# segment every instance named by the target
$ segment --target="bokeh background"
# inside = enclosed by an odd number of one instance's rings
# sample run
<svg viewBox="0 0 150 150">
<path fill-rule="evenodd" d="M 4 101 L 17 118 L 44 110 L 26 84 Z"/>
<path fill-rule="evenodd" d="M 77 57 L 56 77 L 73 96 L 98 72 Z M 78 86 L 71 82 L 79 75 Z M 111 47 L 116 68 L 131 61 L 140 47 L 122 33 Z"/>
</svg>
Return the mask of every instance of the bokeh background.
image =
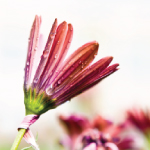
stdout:
<svg viewBox="0 0 150 150">
<path fill-rule="evenodd" d="M 121 121 L 125 116 L 125 111 L 134 106 L 139 106 L 145 108 L 150 108 L 150 40 L 150 0 L 104 0 L 22 0 L 0 0 L 0 150 L 10 149 L 10 147 L 17 133 L 17 127 L 23 119 L 25 113 L 24 106 L 23 83 L 24 69 L 26 57 L 28 38 L 31 26 L 35 15 L 37 14 L 42 16 L 42 23 L 41 32 L 43 35 L 43 44 L 46 40 L 50 29 L 55 18 L 58 18 L 58 22 L 66 21 L 73 24 L 74 32 L 73 41 L 69 53 L 71 53 L 86 42 L 95 40 L 100 43 L 99 53 L 96 59 L 112 55 L 114 58 L 113 63 L 120 63 L 120 70 L 115 73 L 87 92 L 75 98 L 54 110 L 49 111 L 40 118 L 31 128 L 34 134 L 38 133 L 38 143 L 43 150 L 56 149 L 56 144 L 59 138 L 64 135 L 63 129 L 61 128 L 57 118 L 59 114 L 63 114 L 68 115 L 72 113 L 82 114 L 91 117 L 100 114 L 116 121 Z M 20 147 L 29 146 L 22 140 Z"/>
</svg>

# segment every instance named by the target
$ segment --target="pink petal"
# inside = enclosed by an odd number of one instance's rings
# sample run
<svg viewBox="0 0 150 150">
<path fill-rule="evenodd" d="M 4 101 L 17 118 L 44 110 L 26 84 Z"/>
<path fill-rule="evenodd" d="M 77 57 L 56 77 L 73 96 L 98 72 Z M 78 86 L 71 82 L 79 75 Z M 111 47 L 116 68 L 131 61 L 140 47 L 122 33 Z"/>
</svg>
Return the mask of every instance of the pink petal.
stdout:
<svg viewBox="0 0 150 150">
<path fill-rule="evenodd" d="M 44 69 L 47 62 L 51 47 L 52 47 L 52 44 L 56 33 L 57 25 L 57 19 L 55 19 L 55 20 L 49 35 L 45 48 L 41 57 L 41 59 L 35 74 L 32 85 L 33 89 L 37 84 L 39 79 Z"/>
<path fill-rule="evenodd" d="M 41 17 L 37 16 L 36 16 L 31 29 L 30 34 L 28 47 L 27 58 L 25 68 L 25 74 L 24 85 L 24 89 L 28 89 L 30 85 L 30 81 L 32 70 L 33 63 L 36 50 L 37 50 L 39 36 L 39 32 L 41 23 Z"/>
<path fill-rule="evenodd" d="M 71 24 L 68 24 L 68 29 L 67 33 L 63 46 L 63 48 L 62 48 L 59 60 L 57 67 L 54 68 L 53 72 L 54 72 L 50 79 L 48 83 L 49 84 L 45 86 L 47 86 L 51 84 L 53 80 L 57 77 L 60 72 L 60 68 L 63 66 L 62 62 L 63 62 L 66 55 L 70 46 L 72 40 L 73 34 L 73 28 Z"/>
<path fill-rule="evenodd" d="M 61 52 L 65 39 L 67 32 L 68 26 L 66 22 L 64 22 L 60 24 L 56 32 L 56 34 L 52 47 L 50 51 L 50 53 L 48 57 L 48 60 L 45 67 L 43 72 L 41 76 L 38 85 L 37 83 L 37 88 L 42 89 L 43 91 L 42 87 L 48 79 L 53 73 L 54 72 L 52 72 L 55 67 L 58 64 Z"/>
<path fill-rule="evenodd" d="M 53 83 L 53 89 L 49 88 L 47 89 L 47 93 L 51 93 L 51 90 L 53 90 L 57 91 L 61 89 L 66 85 L 76 76 L 85 68 L 92 62 L 94 58 L 97 53 L 98 49 L 98 45 L 99 46 L 97 42 L 91 42 L 86 44 L 81 47 L 76 51 L 67 59 L 62 68 L 63 68 L 59 73 L 58 77 L 57 77 Z"/>
<path fill-rule="evenodd" d="M 79 94 L 92 87 L 98 83 L 103 79 L 109 75 L 117 70 L 117 68 L 118 64 L 115 64 L 107 68 L 103 71 L 102 72 L 97 74 L 93 73 L 91 74 L 95 74 L 91 79 L 87 80 L 86 81 L 86 77 L 81 80 L 80 80 L 75 84 L 72 86 L 70 83 L 70 89 L 68 85 L 68 90 L 63 91 L 62 95 L 59 95 L 57 92 L 58 96 L 57 94 L 58 97 L 55 97 L 56 95 L 52 96 L 53 99 L 54 97 L 57 99 L 56 101 L 56 105 L 58 105 L 66 101 L 71 99 L 73 97 Z M 83 73 L 82 75 L 84 75 Z"/>
</svg>

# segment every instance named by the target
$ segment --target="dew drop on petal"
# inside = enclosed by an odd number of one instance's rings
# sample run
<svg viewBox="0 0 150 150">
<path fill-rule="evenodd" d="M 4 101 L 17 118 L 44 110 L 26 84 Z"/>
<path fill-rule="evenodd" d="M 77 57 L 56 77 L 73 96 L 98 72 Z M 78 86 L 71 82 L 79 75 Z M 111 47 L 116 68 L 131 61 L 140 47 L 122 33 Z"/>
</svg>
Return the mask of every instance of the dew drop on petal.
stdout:
<svg viewBox="0 0 150 150">
<path fill-rule="evenodd" d="M 27 65 L 29 65 L 29 62 L 27 62 Z"/>
<path fill-rule="evenodd" d="M 46 90 L 46 94 L 48 95 L 52 95 L 54 93 L 52 84 L 51 83 L 50 88 L 49 86 Z"/>
<path fill-rule="evenodd" d="M 49 54 L 49 50 L 45 50 L 44 52 L 43 50 L 43 57 L 47 57 Z"/>
<path fill-rule="evenodd" d="M 59 79 L 58 84 L 61 84 L 61 80 L 60 81 Z"/>
<path fill-rule="evenodd" d="M 36 78 L 36 80 L 35 78 L 33 82 L 36 83 L 38 82 L 38 78 Z"/>
<path fill-rule="evenodd" d="M 55 54 L 55 60 L 57 58 L 57 54 Z"/>
<path fill-rule="evenodd" d="M 83 62 L 79 61 L 79 65 L 80 64 Z"/>
</svg>

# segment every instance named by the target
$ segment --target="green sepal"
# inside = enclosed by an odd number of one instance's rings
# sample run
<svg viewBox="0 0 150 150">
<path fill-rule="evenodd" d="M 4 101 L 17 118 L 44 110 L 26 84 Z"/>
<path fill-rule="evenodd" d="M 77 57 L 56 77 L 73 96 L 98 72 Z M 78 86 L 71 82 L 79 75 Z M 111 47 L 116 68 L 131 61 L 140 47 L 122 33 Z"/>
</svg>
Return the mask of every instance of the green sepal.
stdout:
<svg viewBox="0 0 150 150">
<path fill-rule="evenodd" d="M 24 102 L 26 111 L 26 115 L 34 114 L 39 115 L 40 115 L 44 113 L 50 109 L 54 109 L 55 107 L 55 99 L 51 99 L 50 96 L 48 96 L 45 92 L 41 93 L 40 94 L 36 92 L 36 89 L 32 89 L 31 86 L 29 89 L 25 91 L 24 89 Z"/>
</svg>

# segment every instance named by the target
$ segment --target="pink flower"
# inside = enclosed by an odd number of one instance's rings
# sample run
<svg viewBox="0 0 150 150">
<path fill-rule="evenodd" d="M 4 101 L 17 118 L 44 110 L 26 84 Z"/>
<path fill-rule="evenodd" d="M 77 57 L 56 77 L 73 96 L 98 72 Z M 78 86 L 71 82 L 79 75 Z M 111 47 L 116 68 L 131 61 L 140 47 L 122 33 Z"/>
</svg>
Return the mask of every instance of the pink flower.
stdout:
<svg viewBox="0 0 150 150">
<path fill-rule="evenodd" d="M 96 41 L 90 42 L 85 44 L 79 48 L 70 56 L 64 61 L 64 59 L 70 46 L 73 34 L 73 29 L 72 25 L 64 21 L 57 28 L 57 18 L 55 21 L 50 32 L 48 39 L 39 64 L 35 74 L 33 80 L 31 79 L 32 69 L 36 52 L 39 52 L 38 45 L 39 35 L 39 31 L 41 23 L 41 18 L 36 15 L 30 34 L 29 43 L 26 63 L 25 68 L 25 78 L 24 82 L 25 100 L 26 114 L 33 114 L 40 115 L 45 112 L 58 106 L 69 100 L 73 97 L 79 94 L 92 87 L 98 83 L 103 79 L 109 75 L 117 70 L 118 64 L 116 64 L 109 66 L 109 65 L 113 58 L 111 56 L 103 58 L 91 65 L 91 63 L 95 57 L 97 53 L 99 45 Z"/>
<path fill-rule="evenodd" d="M 95 117 L 91 122 L 85 117 L 77 115 L 72 115 L 68 117 L 62 116 L 59 118 L 63 123 L 65 126 L 68 132 L 68 135 L 70 139 L 70 142 L 67 143 L 67 145 L 65 140 L 69 141 L 67 140 L 69 139 L 63 139 L 62 144 L 63 145 L 66 147 L 70 147 L 69 149 L 73 150 L 75 149 L 94 150 L 106 150 L 109 148 L 113 150 L 137 150 L 137 148 L 135 148 L 133 144 L 134 142 L 133 138 L 129 136 L 125 136 L 123 138 L 121 134 L 125 132 L 126 127 L 125 124 L 114 125 L 113 122 L 106 119 L 101 116 L 100 115 Z"/>
<path fill-rule="evenodd" d="M 150 135 L 150 114 L 149 110 L 145 111 L 141 109 L 137 109 L 133 108 L 135 109 L 129 110 L 127 112 L 127 121 L 129 122 L 145 135 L 148 136 Z"/>
</svg>

